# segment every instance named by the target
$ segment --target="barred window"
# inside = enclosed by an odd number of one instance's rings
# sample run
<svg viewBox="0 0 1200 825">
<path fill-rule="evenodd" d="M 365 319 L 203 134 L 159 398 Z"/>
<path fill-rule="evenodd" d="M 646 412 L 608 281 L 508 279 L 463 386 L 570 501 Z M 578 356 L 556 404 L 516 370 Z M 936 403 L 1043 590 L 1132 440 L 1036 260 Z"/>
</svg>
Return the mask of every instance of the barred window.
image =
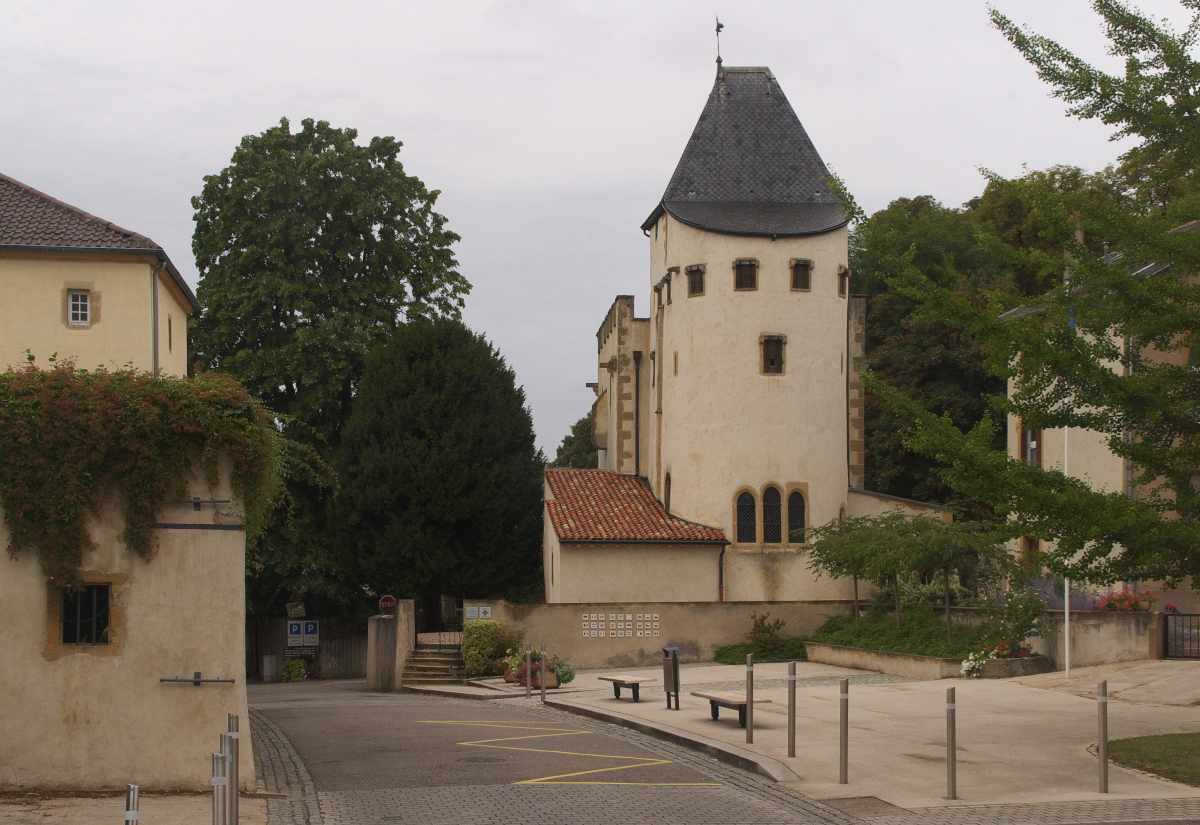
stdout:
<svg viewBox="0 0 1200 825">
<path fill-rule="evenodd" d="M 87 291 L 71 291 L 68 295 L 68 320 L 70 324 L 74 324 L 85 325 L 90 323 L 90 293 Z"/>
<path fill-rule="evenodd" d="M 109 644 L 109 607 L 110 585 L 104 584 L 94 584 L 73 588 L 65 588 L 62 592 L 62 644 Z"/>
<path fill-rule="evenodd" d="M 763 539 L 765 543 L 782 543 L 782 513 L 780 492 L 775 487 L 768 487 L 763 493 L 762 507 L 763 511 Z"/>
<path fill-rule="evenodd" d="M 704 283 L 704 266 L 688 266 L 686 271 L 689 297 L 694 296 L 703 295 L 705 290 Z"/>
<path fill-rule="evenodd" d="M 736 509 L 737 517 L 737 542 L 742 543 L 757 543 L 756 506 L 754 496 L 748 492 L 743 492 L 738 496 Z"/>
<path fill-rule="evenodd" d="M 757 262 L 750 260 L 740 260 L 735 263 L 735 290 L 753 290 L 757 289 Z"/>
<path fill-rule="evenodd" d="M 795 260 L 792 264 L 792 273 L 791 289 L 795 290 L 806 291 L 811 289 L 811 262 L 807 260 Z"/>
<path fill-rule="evenodd" d="M 806 543 L 806 504 L 803 494 L 799 491 L 793 491 L 788 498 L 788 526 L 790 541 L 797 543 Z"/>
<path fill-rule="evenodd" d="M 782 374 L 784 370 L 784 339 L 780 337 L 765 337 L 762 342 L 762 355 L 763 361 L 762 370 L 763 374 Z"/>
</svg>

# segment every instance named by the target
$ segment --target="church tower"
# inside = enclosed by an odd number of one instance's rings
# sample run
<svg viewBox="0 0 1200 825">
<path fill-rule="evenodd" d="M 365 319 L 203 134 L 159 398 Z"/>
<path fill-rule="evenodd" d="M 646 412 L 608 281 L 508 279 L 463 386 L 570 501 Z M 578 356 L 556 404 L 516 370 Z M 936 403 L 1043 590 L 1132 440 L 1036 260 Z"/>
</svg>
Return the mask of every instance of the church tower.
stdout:
<svg viewBox="0 0 1200 825">
<path fill-rule="evenodd" d="M 795 556 L 797 529 L 826 522 L 844 512 L 848 485 L 848 314 L 850 304 L 846 215 L 830 184 L 829 172 L 768 67 L 719 68 L 711 94 L 662 198 L 642 227 L 650 240 L 652 302 L 648 344 L 651 360 L 648 449 L 643 472 L 671 515 L 722 528 L 732 543 L 725 560 L 726 600 L 800 597 L 779 566 L 764 562 L 763 553 Z M 808 584 L 812 578 L 801 566 L 786 564 Z"/>
</svg>

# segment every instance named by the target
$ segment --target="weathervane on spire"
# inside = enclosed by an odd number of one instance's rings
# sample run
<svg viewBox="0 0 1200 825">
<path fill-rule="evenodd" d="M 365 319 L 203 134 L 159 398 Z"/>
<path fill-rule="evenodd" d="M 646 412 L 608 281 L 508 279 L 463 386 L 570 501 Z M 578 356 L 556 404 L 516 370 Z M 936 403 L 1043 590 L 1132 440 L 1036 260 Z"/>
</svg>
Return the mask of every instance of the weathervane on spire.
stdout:
<svg viewBox="0 0 1200 825">
<path fill-rule="evenodd" d="M 718 65 L 722 62 L 721 58 L 719 44 L 720 46 L 720 34 L 724 26 L 719 20 L 719 14 L 716 18 L 716 23 L 717 53 L 717 61 Z"/>
</svg>

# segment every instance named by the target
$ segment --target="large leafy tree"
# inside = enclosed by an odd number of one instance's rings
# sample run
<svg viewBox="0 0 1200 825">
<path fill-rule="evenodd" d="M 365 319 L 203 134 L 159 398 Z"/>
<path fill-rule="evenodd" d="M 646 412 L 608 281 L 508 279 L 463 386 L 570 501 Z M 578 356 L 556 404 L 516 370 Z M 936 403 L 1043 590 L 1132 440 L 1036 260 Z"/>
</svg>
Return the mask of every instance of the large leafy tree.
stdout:
<svg viewBox="0 0 1200 825">
<path fill-rule="evenodd" d="M 200 274 L 198 296 L 205 309 L 194 325 L 193 350 L 200 367 L 233 375 L 273 409 L 307 425 L 327 439 L 335 439 L 344 420 L 368 351 L 411 317 L 429 315 L 457 317 L 470 284 L 456 270 L 451 246 L 459 237 L 445 228 L 446 219 L 434 210 L 439 191 L 429 191 L 419 179 L 406 174 L 398 158 L 401 143 L 390 137 L 375 137 L 360 146 L 356 129 L 335 129 L 326 122 L 306 119 L 294 134 L 287 118 L 261 134 L 244 137 L 227 168 L 206 178 L 202 193 L 193 199 L 196 227 L 192 244 Z"/>
<path fill-rule="evenodd" d="M 589 413 L 574 423 L 571 428 L 570 433 L 564 437 L 557 450 L 554 465 L 579 469 L 597 468 L 598 464 L 598 452 L 591 439 L 592 431 L 592 417 Z"/>
<path fill-rule="evenodd" d="M 1200 64 L 1191 57 L 1200 29 L 1200 0 L 1184 0 L 1193 14 L 1189 27 L 1180 34 L 1119 2 L 1095 0 L 1113 54 L 1124 59 L 1125 75 L 1110 75 L 1081 60 L 1059 44 L 1021 28 L 995 10 L 991 19 L 1077 117 L 1099 119 L 1115 128 L 1114 137 L 1132 137 L 1140 141 L 1122 157 L 1120 198 L 1098 198 L 1086 191 L 1057 190 L 1025 181 L 1006 182 L 1011 192 L 1042 219 L 1041 246 L 1022 251 L 1027 267 L 1055 286 L 1037 302 L 1005 315 L 1014 302 L 997 296 L 984 309 L 951 293 L 911 266 L 900 266 L 894 279 L 900 290 L 923 301 L 922 313 L 962 326 L 984 346 L 989 371 L 1018 387 L 1002 405 L 1032 428 L 1082 428 L 1105 434 L 1110 451 L 1129 462 L 1130 489 L 1103 492 L 1054 468 L 1034 467 L 993 449 L 996 423 L 987 417 L 966 433 L 880 381 L 869 383 L 917 425 L 908 445 L 947 464 L 946 480 L 964 495 L 988 501 L 1025 532 L 1056 543 L 1048 562 L 1057 572 L 1098 581 L 1156 577 L 1171 581 L 1200 572 L 1200 377 L 1190 358 L 1200 345 L 1200 234 L 1184 224 L 1200 214 L 1195 178 L 1200 154 Z M 1108 256 L 1096 253 L 1096 241 L 1108 244 Z"/>
<path fill-rule="evenodd" d="M 535 447 L 531 416 L 513 372 L 490 344 L 457 321 L 419 319 L 397 329 L 390 341 L 371 353 L 335 462 L 342 480 L 339 509 L 340 544 L 359 572 L 360 581 L 374 590 L 408 596 L 448 593 L 484 597 L 508 595 L 541 586 L 542 453 Z"/>
</svg>

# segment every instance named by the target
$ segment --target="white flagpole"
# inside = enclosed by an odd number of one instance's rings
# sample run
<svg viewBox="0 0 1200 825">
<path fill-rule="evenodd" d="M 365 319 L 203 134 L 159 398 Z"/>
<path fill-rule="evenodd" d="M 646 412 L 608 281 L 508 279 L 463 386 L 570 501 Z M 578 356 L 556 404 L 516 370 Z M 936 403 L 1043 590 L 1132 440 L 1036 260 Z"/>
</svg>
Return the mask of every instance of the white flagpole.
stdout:
<svg viewBox="0 0 1200 825">
<path fill-rule="evenodd" d="M 1065 660 L 1065 679 L 1069 682 L 1070 674 L 1070 649 L 1071 645 L 1070 632 L 1070 581 L 1068 577 L 1064 581 L 1064 638 Z M 1064 428 L 1064 475 L 1069 476 L 1069 426 Z"/>
</svg>

